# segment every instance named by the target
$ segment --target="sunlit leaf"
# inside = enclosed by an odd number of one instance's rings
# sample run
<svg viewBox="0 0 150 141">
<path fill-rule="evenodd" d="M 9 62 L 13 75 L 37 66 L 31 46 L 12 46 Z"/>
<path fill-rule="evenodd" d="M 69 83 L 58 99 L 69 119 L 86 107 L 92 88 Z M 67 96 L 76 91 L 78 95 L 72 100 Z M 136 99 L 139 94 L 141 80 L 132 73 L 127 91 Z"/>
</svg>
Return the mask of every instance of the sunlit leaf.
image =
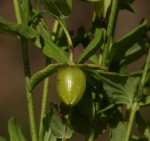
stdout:
<svg viewBox="0 0 150 141">
<path fill-rule="evenodd" d="M 21 126 L 20 125 L 16 120 L 16 119 L 12 117 L 9 121 L 8 124 L 8 128 L 10 139 L 10 141 L 26 141 L 26 140 L 22 132 Z"/>
<path fill-rule="evenodd" d="M 98 0 L 100 1 L 94 3 L 96 4 L 93 6 L 95 6 L 95 10 L 98 17 L 102 17 L 105 18 L 109 7 L 110 7 L 111 1 L 112 0 Z"/>
</svg>

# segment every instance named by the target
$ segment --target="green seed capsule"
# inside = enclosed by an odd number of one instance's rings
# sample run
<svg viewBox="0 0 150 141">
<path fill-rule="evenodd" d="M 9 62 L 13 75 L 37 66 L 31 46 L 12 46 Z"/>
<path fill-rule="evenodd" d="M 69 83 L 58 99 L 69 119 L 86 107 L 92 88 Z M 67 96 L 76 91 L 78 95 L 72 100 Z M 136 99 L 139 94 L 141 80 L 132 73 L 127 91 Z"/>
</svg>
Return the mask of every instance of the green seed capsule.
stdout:
<svg viewBox="0 0 150 141">
<path fill-rule="evenodd" d="M 56 77 L 57 78 L 56 83 L 56 87 L 58 94 L 61 99 L 66 105 L 73 106 L 77 104 L 80 100 L 82 97 L 86 87 L 86 78 L 84 72 L 80 69 L 76 67 L 66 67 L 58 70 Z"/>
</svg>

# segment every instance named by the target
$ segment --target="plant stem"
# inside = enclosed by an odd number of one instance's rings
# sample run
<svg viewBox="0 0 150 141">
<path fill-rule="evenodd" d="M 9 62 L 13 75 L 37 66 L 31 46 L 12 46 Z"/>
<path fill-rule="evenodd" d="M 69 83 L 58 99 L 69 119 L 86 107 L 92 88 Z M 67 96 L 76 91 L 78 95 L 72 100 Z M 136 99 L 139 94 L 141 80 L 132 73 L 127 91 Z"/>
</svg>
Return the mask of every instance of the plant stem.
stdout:
<svg viewBox="0 0 150 141">
<path fill-rule="evenodd" d="M 52 33 L 53 34 L 55 35 L 52 35 L 52 40 L 55 41 L 56 39 L 55 33 L 56 34 L 57 33 L 59 25 L 59 23 L 56 19 L 54 22 Z"/>
<path fill-rule="evenodd" d="M 38 141 L 37 136 L 37 132 L 35 119 L 34 108 L 32 93 L 29 91 L 27 86 L 30 78 L 30 67 L 29 63 L 28 48 L 28 44 L 26 39 L 21 38 L 21 43 L 23 58 L 24 67 L 24 71 L 26 90 L 27 101 L 29 116 L 30 131 L 31 135 L 32 141 Z M 17 21 L 18 24 L 22 24 L 22 20 L 20 11 L 19 4 L 18 0 L 14 0 L 14 5 L 15 13 Z"/>
<path fill-rule="evenodd" d="M 95 134 L 93 130 L 93 128 L 90 133 L 86 136 L 86 141 L 94 141 L 94 134 Z"/>
<path fill-rule="evenodd" d="M 149 72 L 150 60 L 150 47 L 148 53 L 148 54 L 145 65 L 144 69 L 141 80 L 141 87 L 143 88 L 145 84 L 148 79 L 148 77 L 147 77 L 149 73 L 147 72 Z"/>
<path fill-rule="evenodd" d="M 110 14 L 107 28 L 105 43 L 104 44 L 104 48 L 103 53 L 102 60 L 101 64 L 107 66 L 108 66 L 109 62 L 108 61 L 108 57 L 111 44 L 113 29 L 114 31 L 114 26 L 116 14 L 117 12 L 118 0 L 112 0 L 112 2 Z"/>
<path fill-rule="evenodd" d="M 43 139 L 43 135 L 42 137 L 43 133 L 43 119 L 45 115 L 46 111 L 46 107 L 48 94 L 49 86 L 49 77 L 47 77 L 44 81 L 43 93 L 42 97 L 42 101 L 41 112 L 40 117 L 39 132 L 39 140 L 42 141 Z M 49 58 L 46 58 L 46 64 L 47 66 L 50 62 Z"/>
<path fill-rule="evenodd" d="M 69 51 L 69 63 L 70 65 L 74 64 L 74 56 L 73 45 L 72 40 L 69 33 L 67 29 L 62 21 L 62 20 L 57 19 L 59 23 L 63 29 L 65 34 L 66 34 L 67 39 L 69 48 L 68 47 Z"/>
<path fill-rule="evenodd" d="M 29 115 L 30 129 L 32 141 L 37 141 L 37 132 L 35 118 L 34 108 L 32 93 L 28 90 L 28 86 L 27 85 L 29 81 L 30 77 L 30 73 L 29 60 L 28 53 L 27 40 L 22 38 L 21 40 L 22 52 L 23 56 L 24 68 L 25 79 L 26 85 L 26 93 L 27 99 L 28 109 Z"/>
<path fill-rule="evenodd" d="M 135 114 L 137 110 L 138 106 L 138 103 L 136 102 L 134 102 L 131 108 L 131 113 L 130 114 L 129 121 L 126 134 L 125 139 L 125 141 L 129 141 L 130 139 L 131 132 L 133 123 L 134 122 Z"/>
<path fill-rule="evenodd" d="M 19 2 L 18 0 L 13 0 L 14 8 L 17 21 L 18 24 L 22 24 L 22 20 L 20 11 Z"/>
</svg>

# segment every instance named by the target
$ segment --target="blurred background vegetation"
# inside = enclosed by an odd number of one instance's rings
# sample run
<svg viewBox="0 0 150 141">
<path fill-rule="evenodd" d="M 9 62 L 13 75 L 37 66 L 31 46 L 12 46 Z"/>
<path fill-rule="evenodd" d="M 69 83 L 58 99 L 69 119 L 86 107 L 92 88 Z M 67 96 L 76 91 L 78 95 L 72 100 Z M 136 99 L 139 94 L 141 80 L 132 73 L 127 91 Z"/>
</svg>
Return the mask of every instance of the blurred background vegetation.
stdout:
<svg viewBox="0 0 150 141">
<path fill-rule="evenodd" d="M 26 136 L 30 137 L 29 136 L 28 115 L 26 101 L 24 81 L 23 70 L 22 56 L 21 52 L 20 43 L 17 37 L 7 36 L 0 34 L 0 134 L 8 138 L 7 125 L 8 120 L 11 116 L 15 116 L 21 124 L 26 135 Z M 150 24 L 150 0 L 136 0 L 134 3 L 137 12 L 135 14 L 125 11 L 121 11 L 118 18 L 117 23 L 115 38 L 117 39 L 132 29 L 144 18 L 148 19 Z M 92 15 L 93 6 L 83 2 L 77 1 L 79 0 L 74 0 L 73 9 L 72 13 L 68 21 L 69 30 L 73 30 L 75 34 L 81 25 L 88 29 L 90 28 Z M 45 61 L 44 57 L 39 49 L 35 47 L 30 43 L 30 51 L 31 71 L 34 72 L 44 67 Z M 16 21 L 14 13 L 13 5 L 13 1 L 7 0 L 0 0 L 0 16 L 4 17 L 10 21 L 14 22 Z M 42 87 L 42 83 L 37 86 L 33 93 L 35 98 L 34 101 L 36 113 L 36 117 L 39 118 L 41 99 Z M 49 101 L 55 101 L 59 103 L 59 100 L 56 93 L 55 88 L 55 84 L 54 77 L 52 77 L 51 80 L 49 95 Z M 136 62 L 128 66 L 130 71 L 134 70 L 139 69 L 141 65 L 139 65 L 143 62 L 144 56 Z M 48 23 L 51 29 L 53 22 L 53 18 L 46 18 Z M 149 113 L 143 112 L 148 121 L 150 118 Z M 76 51 L 76 56 L 83 50 L 79 48 Z M 81 141 L 84 138 L 80 137 Z M 73 138 L 72 141 L 77 139 Z"/>
</svg>

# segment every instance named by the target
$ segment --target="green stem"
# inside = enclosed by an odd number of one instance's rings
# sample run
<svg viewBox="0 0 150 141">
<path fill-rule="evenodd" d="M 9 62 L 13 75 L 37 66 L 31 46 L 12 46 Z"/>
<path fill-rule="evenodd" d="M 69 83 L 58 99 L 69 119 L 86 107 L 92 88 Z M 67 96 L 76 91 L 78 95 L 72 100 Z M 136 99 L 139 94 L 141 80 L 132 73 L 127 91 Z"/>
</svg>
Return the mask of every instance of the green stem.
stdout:
<svg viewBox="0 0 150 141">
<path fill-rule="evenodd" d="M 52 36 L 52 40 L 55 41 L 56 39 L 55 33 L 56 34 L 57 33 L 59 25 L 59 23 L 56 19 L 54 22 L 52 33 L 53 35 Z"/>
<path fill-rule="evenodd" d="M 49 86 L 49 78 L 47 77 L 44 81 L 43 93 L 42 97 L 42 101 L 41 112 L 40 117 L 39 132 L 39 140 L 42 141 L 43 139 L 43 135 L 42 137 L 43 133 L 43 118 L 45 117 L 46 109 L 47 101 Z M 49 64 L 50 60 L 49 62 L 49 58 L 46 58 L 46 65 Z"/>
<path fill-rule="evenodd" d="M 94 141 L 94 134 L 95 134 L 93 130 L 86 136 L 86 141 Z"/>
<path fill-rule="evenodd" d="M 72 64 L 70 65 L 74 64 L 74 56 L 73 45 L 71 37 L 67 29 L 62 21 L 62 20 L 57 19 L 59 23 L 63 29 L 65 34 L 67 38 L 69 49 L 68 47 L 69 51 L 69 64 Z"/>
<path fill-rule="evenodd" d="M 148 54 L 145 65 L 144 69 L 141 80 L 141 87 L 143 88 L 145 84 L 148 79 L 148 73 L 149 75 L 148 71 L 149 73 L 150 59 L 150 47 L 148 53 Z"/>
<path fill-rule="evenodd" d="M 32 141 L 36 141 L 38 140 L 37 137 L 37 132 L 35 118 L 34 107 L 32 93 L 28 90 L 28 86 L 27 85 L 29 81 L 30 77 L 30 73 L 29 60 L 28 53 L 27 40 L 22 38 L 21 40 L 22 52 L 23 56 L 24 68 L 25 79 L 26 85 L 26 91 L 27 101 L 28 107 L 29 117 L 30 129 Z"/>
<path fill-rule="evenodd" d="M 114 30 L 115 19 L 117 11 L 118 1 L 119 0 L 112 0 L 112 2 L 110 14 L 107 28 L 106 37 L 104 45 L 104 47 L 102 59 L 101 62 L 102 60 L 101 64 L 107 66 L 108 66 L 109 62 L 108 61 L 108 57 L 111 44 L 113 30 Z"/>
<path fill-rule="evenodd" d="M 129 119 L 129 121 L 126 134 L 125 139 L 125 141 L 129 141 L 130 139 L 131 132 L 134 120 L 136 112 L 138 107 L 138 103 L 137 102 L 133 103 L 133 104 L 131 108 L 131 111 Z"/>
<path fill-rule="evenodd" d="M 22 24 L 22 20 L 20 11 L 19 2 L 18 0 L 13 0 L 13 1 L 15 12 L 16 17 L 17 21 L 18 24 Z"/>
<path fill-rule="evenodd" d="M 21 43 L 23 58 L 24 67 L 24 71 L 26 90 L 27 103 L 28 107 L 29 117 L 30 130 L 32 141 L 38 141 L 37 136 L 37 132 L 35 118 L 34 108 L 32 93 L 29 91 L 27 86 L 30 78 L 30 67 L 29 63 L 28 48 L 28 44 L 26 39 L 21 38 Z M 15 13 L 17 21 L 18 24 L 22 24 L 22 20 L 20 10 L 19 4 L 18 0 L 14 0 L 14 5 Z"/>
</svg>

